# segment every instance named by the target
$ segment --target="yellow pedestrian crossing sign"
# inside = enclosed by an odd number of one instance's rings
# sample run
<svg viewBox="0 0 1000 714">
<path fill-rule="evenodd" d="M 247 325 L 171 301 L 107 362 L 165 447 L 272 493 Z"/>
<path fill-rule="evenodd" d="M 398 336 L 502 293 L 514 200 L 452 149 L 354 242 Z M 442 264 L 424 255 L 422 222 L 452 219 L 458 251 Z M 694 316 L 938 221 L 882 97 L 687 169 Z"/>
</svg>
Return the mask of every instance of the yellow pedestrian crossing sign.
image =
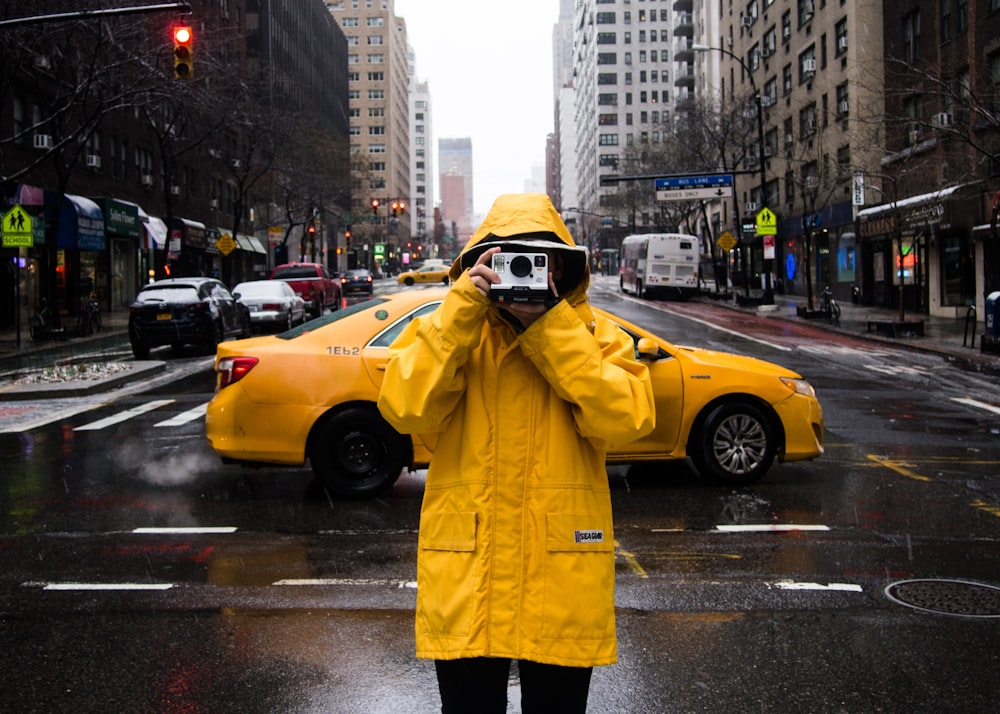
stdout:
<svg viewBox="0 0 1000 714">
<path fill-rule="evenodd" d="M 33 243 L 32 229 L 33 219 L 20 205 L 16 204 L 2 216 L 2 247 L 32 247 Z"/>
<path fill-rule="evenodd" d="M 222 255 L 227 256 L 237 247 L 237 243 L 229 233 L 222 233 L 221 237 L 216 242 L 216 246 Z"/>
<path fill-rule="evenodd" d="M 764 206 L 756 215 L 756 235 L 776 235 L 777 221 L 776 215 L 768 208 Z"/>
</svg>

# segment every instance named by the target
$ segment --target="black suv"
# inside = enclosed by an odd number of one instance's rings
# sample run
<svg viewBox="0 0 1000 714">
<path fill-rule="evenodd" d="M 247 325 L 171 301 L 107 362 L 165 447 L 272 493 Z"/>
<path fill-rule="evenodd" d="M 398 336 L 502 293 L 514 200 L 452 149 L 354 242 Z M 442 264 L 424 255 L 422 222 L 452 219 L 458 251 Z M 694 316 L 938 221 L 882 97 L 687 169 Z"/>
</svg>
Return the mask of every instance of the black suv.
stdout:
<svg viewBox="0 0 1000 714">
<path fill-rule="evenodd" d="M 143 287 L 130 308 L 129 335 L 133 353 L 136 359 L 147 359 L 151 348 L 170 344 L 175 350 L 186 344 L 201 345 L 213 351 L 220 342 L 230 337 L 250 337 L 250 313 L 220 281 L 214 278 L 194 277 L 161 280 Z"/>
</svg>

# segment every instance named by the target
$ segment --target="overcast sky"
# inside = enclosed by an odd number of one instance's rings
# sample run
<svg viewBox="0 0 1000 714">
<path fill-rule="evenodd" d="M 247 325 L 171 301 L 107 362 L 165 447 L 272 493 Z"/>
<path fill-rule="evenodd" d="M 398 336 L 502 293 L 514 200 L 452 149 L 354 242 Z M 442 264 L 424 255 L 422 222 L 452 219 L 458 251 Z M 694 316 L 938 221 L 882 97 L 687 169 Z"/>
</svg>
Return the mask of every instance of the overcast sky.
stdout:
<svg viewBox="0 0 1000 714">
<path fill-rule="evenodd" d="M 415 53 L 417 80 L 427 82 L 431 93 L 434 151 L 440 138 L 472 138 L 474 181 L 474 212 L 484 215 L 498 194 L 523 191 L 534 164 L 544 164 L 546 136 L 554 130 L 552 86 L 552 32 L 559 13 L 559 0 L 507 0 L 493 4 L 474 0 L 395 0 L 395 14 L 406 21 L 408 36 Z"/>
</svg>

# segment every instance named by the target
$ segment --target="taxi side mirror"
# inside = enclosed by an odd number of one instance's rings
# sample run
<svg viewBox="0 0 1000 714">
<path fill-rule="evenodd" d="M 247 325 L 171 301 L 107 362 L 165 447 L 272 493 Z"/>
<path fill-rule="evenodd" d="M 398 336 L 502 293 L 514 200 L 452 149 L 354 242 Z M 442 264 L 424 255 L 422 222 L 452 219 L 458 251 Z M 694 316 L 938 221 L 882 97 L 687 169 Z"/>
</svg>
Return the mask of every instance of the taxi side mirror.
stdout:
<svg viewBox="0 0 1000 714">
<path fill-rule="evenodd" d="M 660 353 L 660 349 L 654 340 L 645 337 L 639 339 L 636 346 L 637 357 L 641 360 L 654 360 L 659 359 Z"/>
</svg>

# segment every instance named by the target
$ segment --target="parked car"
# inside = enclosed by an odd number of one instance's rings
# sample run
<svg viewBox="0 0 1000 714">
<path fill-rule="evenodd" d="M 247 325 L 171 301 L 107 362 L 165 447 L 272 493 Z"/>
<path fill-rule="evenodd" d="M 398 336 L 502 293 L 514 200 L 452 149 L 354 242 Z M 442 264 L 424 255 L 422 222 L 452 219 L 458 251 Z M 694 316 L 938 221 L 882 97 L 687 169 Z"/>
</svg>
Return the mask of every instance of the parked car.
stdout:
<svg viewBox="0 0 1000 714">
<path fill-rule="evenodd" d="M 410 286 L 416 283 L 441 283 L 448 285 L 450 281 L 449 276 L 450 265 L 425 264 L 416 269 L 403 272 L 397 277 L 398 284 L 406 285 Z"/>
<path fill-rule="evenodd" d="M 374 280 L 372 275 L 367 269 L 355 269 L 347 271 L 340 279 L 342 294 L 346 294 L 361 293 L 370 295 L 374 295 Z"/>
<path fill-rule="evenodd" d="M 233 291 L 239 302 L 247 307 L 250 315 L 251 327 L 261 331 L 282 331 L 304 322 L 306 317 L 304 300 L 292 290 L 286 282 L 278 280 L 259 280 L 239 283 Z"/>
<path fill-rule="evenodd" d="M 211 446 L 227 463 L 276 464 L 300 467 L 308 460 L 317 478 L 332 492 L 347 497 L 372 497 L 390 488 L 404 467 L 421 468 L 428 465 L 432 450 L 420 436 L 400 435 L 380 416 L 376 404 L 390 343 L 412 319 L 436 309 L 446 292 L 435 288 L 377 297 L 307 323 L 286 333 L 220 345 L 216 357 L 217 390 L 206 411 L 206 435 Z M 608 453 L 608 463 L 634 463 L 691 458 L 703 478 L 729 485 L 746 485 L 764 476 L 774 460 L 795 461 L 815 458 L 823 453 L 824 415 L 812 387 L 799 374 L 773 363 L 727 353 L 675 345 L 605 311 L 597 310 L 619 324 L 635 340 L 637 357 L 647 362 L 653 379 L 657 416 L 656 430 L 647 437 Z"/>
<path fill-rule="evenodd" d="M 285 281 L 305 302 L 307 312 L 314 317 L 321 315 L 325 307 L 335 311 L 340 308 L 341 295 L 340 282 L 330 274 L 324 265 L 316 263 L 290 263 L 276 266 L 271 272 L 270 279 Z"/>
<path fill-rule="evenodd" d="M 220 280 L 204 277 L 192 277 L 161 280 L 142 287 L 130 308 L 128 330 L 133 353 L 136 359 L 147 359 L 152 348 L 170 344 L 175 350 L 184 345 L 201 345 L 214 351 L 217 345 L 229 337 L 250 337 L 250 321 L 249 310 L 237 300 Z"/>
</svg>

